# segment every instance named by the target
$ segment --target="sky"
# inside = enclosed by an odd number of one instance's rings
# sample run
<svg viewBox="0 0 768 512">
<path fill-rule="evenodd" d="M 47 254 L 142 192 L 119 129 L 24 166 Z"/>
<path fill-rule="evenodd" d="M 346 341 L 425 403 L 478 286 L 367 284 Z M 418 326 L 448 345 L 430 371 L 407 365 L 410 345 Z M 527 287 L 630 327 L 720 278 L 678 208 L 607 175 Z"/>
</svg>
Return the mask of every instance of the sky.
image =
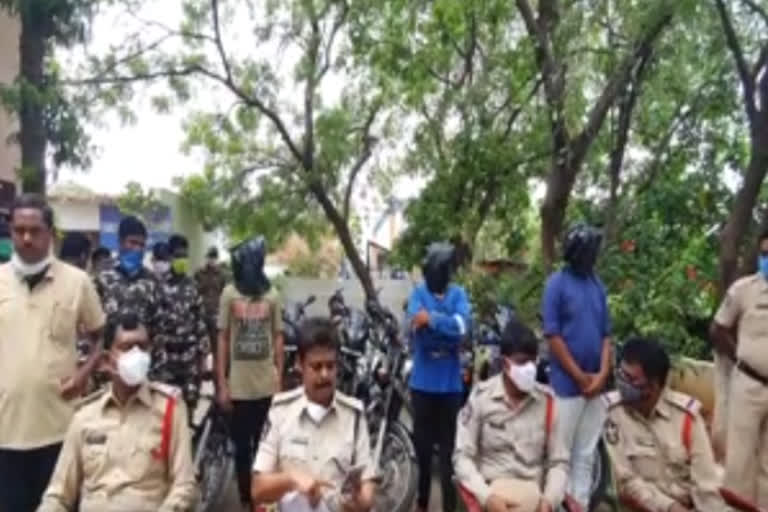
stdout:
<svg viewBox="0 0 768 512">
<path fill-rule="evenodd" d="M 91 168 L 87 170 L 59 169 L 58 182 L 73 182 L 84 185 L 100 193 L 116 194 L 121 192 L 129 181 L 138 181 L 146 187 L 171 187 L 174 176 L 190 174 L 202 168 L 202 159 L 183 154 L 180 150 L 184 136 L 182 125 L 184 114 L 179 110 L 166 114 L 160 114 L 150 107 L 150 93 L 145 91 L 138 94 L 132 106 L 138 120 L 132 124 L 123 124 L 115 114 L 108 114 L 98 120 L 98 126 L 91 124 L 88 131 L 95 149 Z M 112 45 L 119 44 L 126 34 L 127 21 L 125 15 L 108 12 L 96 16 L 87 50 L 79 47 L 63 54 L 64 58 L 76 63 L 82 61 L 85 51 L 100 55 Z M 151 2 L 145 16 L 165 20 L 168 25 L 176 25 L 179 19 L 178 2 Z"/>
<path fill-rule="evenodd" d="M 137 118 L 135 123 L 125 125 L 112 113 L 98 119 L 99 126 L 90 125 L 89 133 L 96 149 L 90 170 L 59 169 L 57 182 L 74 182 L 88 187 L 99 193 L 119 194 L 129 181 L 137 181 L 146 187 L 171 187 L 173 179 L 200 171 L 205 163 L 201 155 L 185 155 L 180 149 L 184 139 L 183 122 L 187 114 L 194 108 L 210 109 L 217 106 L 225 108 L 232 103 L 232 94 L 210 86 L 210 82 L 202 82 L 192 102 L 167 114 L 157 113 L 151 106 L 152 91 L 143 90 L 130 105 Z M 137 25 L 137 17 L 146 20 L 157 20 L 170 27 L 177 27 L 181 19 L 180 2 L 150 2 L 138 13 L 132 15 L 114 9 L 99 15 L 94 20 L 91 37 L 87 46 L 62 53 L 61 58 L 73 69 L 89 54 L 101 55 L 107 52 L 111 46 L 120 44 Z M 253 51 L 253 28 L 246 18 L 243 23 L 234 22 L 223 36 L 228 52 L 238 58 Z M 260 48 L 261 54 L 267 54 L 281 77 L 292 72 L 297 59 L 296 52 L 269 43 Z M 344 79 L 330 72 L 326 77 L 321 88 L 322 102 L 334 103 L 339 99 Z M 422 189 L 424 179 L 404 179 L 395 184 L 394 195 L 404 198 L 413 197 Z M 290 104 L 302 99 L 303 90 L 281 86 L 280 101 Z M 392 148 L 383 152 L 377 152 L 370 162 L 371 167 L 388 161 L 392 156 Z M 394 152 L 404 152 L 406 137 L 401 137 Z M 358 187 L 366 187 L 364 179 L 357 179 Z M 152 90 L 167 92 L 162 84 Z M 151 41 L 152 37 L 147 33 L 146 40 Z"/>
</svg>

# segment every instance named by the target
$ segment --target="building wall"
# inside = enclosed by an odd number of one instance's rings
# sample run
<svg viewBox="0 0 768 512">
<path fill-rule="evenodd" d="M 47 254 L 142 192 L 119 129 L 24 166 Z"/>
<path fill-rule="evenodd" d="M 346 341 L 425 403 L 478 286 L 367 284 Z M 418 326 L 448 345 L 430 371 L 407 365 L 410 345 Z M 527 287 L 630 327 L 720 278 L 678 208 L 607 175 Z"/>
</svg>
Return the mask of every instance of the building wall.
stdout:
<svg viewBox="0 0 768 512">
<path fill-rule="evenodd" d="M 99 203 L 92 201 L 76 201 L 54 198 L 49 198 L 50 204 L 54 211 L 55 223 L 58 230 L 65 231 L 100 231 Z"/>
<path fill-rule="evenodd" d="M 19 45 L 20 26 L 17 20 L 9 16 L 4 10 L 0 9 L 0 83 L 9 84 L 13 82 L 18 74 L 19 64 Z M 0 180 L 16 182 L 16 170 L 20 163 L 20 151 L 17 145 L 9 142 L 9 137 L 18 130 L 14 117 L 6 112 L 5 108 L 0 108 Z"/>
</svg>

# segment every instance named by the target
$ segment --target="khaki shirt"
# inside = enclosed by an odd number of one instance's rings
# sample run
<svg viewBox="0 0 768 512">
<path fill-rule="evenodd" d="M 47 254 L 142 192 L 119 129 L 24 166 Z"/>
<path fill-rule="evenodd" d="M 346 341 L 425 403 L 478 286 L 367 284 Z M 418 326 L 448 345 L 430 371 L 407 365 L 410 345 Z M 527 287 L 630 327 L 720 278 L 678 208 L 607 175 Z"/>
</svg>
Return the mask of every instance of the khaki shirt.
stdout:
<svg viewBox="0 0 768 512">
<path fill-rule="evenodd" d="M 78 329 L 81 325 L 88 332 L 95 332 L 104 326 L 105 318 L 98 296 L 87 274 L 81 270 L 54 259 L 42 281 L 31 290 L 28 285 L 9 264 L 0 265 L 0 448 L 22 450 L 32 449 L 61 442 L 74 413 L 74 403 L 65 401 L 60 394 L 61 385 L 64 380 L 73 376 L 77 369 L 77 347 Z"/>
<path fill-rule="evenodd" d="M 302 387 L 276 395 L 273 399 L 252 470 L 265 473 L 291 471 L 301 471 L 315 478 L 326 480 L 338 486 L 342 485 L 347 474 L 353 467 L 364 466 L 362 480 L 369 480 L 375 477 L 376 472 L 372 460 L 367 422 L 361 402 L 336 390 L 328 415 L 316 424 L 307 412 L 308 401 Z"/>
<path fill-rule="evenodd" d="M 69 429 L 53 475 L 37 512 L 69 512 L 73 510 L 79 494 L 81 512 L 184 512 L 193 510 L 197 497 L 186 408 L 176 389 L 160 384 L 152 383 L 141 386 L 136 394 L 122 407 L 113 396 L 110 389 L 96 394 L 90 402 L 77 412 Z M 159 456 L 165 412 L 169 400 L 175 400 L 168 452 L 165 457 Z"/>
<path fill-rule="evenodd" d="M 716 471 L 714 458 L 703 420 L 698 412 L 699 403 L 689 396 L 666 389 L 663 393 L 650 419 L 643 416 L 630 407 L 622 405 L 617 391 L 607 394 L 608 408 L 608 418 L 604 432 L 604 439 L 614 467 L 614 475 L 620 495 L 646 507 L 652 512 L 666 512 L 675 502 L 700 512 L 721 512 L 728 509 L 719 495 L 720 479 Z M 690 454 L 684 444 L 683 439 L 684 419 L 689 414 L 694 415 L 690 435 Z"/>
<path fill-rule="evenodd" d="M 738 326 L 737 337 L 738 341 L 737 352 L 737 358 L 744 361 L 762 375 L 768 376 L 768 330 L 768 281 L 759 273 L 739 279 L 731 285 L 715 317 L 715 323 L 727 328 Z"/>
<path fill-rule="evenodd" d="M 222 294 L 219 308 L 218 329 L 229 331 L 230 353 L 230 370 L 229 381 L 231 397 L 236 400 L 254 400 L 264 398 L 274 394 L 279 382 L 274 360 L 274 338 L 282 331 L 282 317 L 280 303 L 276 294 L 271 292 L 259 299 L 252 299 L 239 293 L 233 284 L 226 286 Z"/>
<path fill-rule="evenodd" d="M 491 493 L 489 483 L 499 479 L 509 478 L 536 482 L 548 502 L 556 507 L 563 501 L 565 493 L 569 455 L 564 444 L 555 435 L 557 418 L 553 408 L 552 426 L 547 427 L 547 404 L 551 391 L 543 386 L 537 386 L 529 396 L 514 409 L 509 406 L 502 375 L 497 376 L 478 384 L 459 416 L 455 449 L 453 457 L 455 472 L 460 483 L 475 495 L 482 504 L 486 503 Z"/>
</svg>

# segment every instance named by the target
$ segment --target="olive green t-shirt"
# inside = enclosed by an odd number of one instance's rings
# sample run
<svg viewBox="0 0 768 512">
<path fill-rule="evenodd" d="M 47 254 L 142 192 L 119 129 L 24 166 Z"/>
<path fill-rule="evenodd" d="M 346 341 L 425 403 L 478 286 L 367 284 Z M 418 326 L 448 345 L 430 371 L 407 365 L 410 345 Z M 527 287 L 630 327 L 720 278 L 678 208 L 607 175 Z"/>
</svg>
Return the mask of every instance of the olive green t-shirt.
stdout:
<svg viewBox="0 0 768 512">
<path fill-rule="evenodd" d="M 228 329 L 230 348 L 230 368 L 229 383 L 232 400 L 255 400 L 273 395 L 276 391 L 278 376 L 274 361 L 274 338 L 282 329 L 282 319 L 280 302 L 277 294 L 271 291 L 259 298 L 251 298 L 243 295 L 230 283 L 223 290 L 220 301 L 218 324 L 218 329 Z"/>
</svg>

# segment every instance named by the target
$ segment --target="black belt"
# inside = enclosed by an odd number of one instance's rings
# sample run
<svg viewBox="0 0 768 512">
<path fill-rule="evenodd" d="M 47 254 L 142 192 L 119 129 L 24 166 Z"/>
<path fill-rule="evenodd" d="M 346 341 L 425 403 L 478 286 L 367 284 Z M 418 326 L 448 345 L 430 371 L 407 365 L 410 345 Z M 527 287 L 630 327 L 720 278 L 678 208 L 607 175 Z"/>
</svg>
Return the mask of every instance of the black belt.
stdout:
<svg viewBox="0 0 768 512">
<path fill-rule="evenodd" d="M 738 360 L 736 367 L 746 375 L 757 381 L 765 386 L 768 386 L 768 378 L 760 373 L 743 360 Z"/>
</svg>

